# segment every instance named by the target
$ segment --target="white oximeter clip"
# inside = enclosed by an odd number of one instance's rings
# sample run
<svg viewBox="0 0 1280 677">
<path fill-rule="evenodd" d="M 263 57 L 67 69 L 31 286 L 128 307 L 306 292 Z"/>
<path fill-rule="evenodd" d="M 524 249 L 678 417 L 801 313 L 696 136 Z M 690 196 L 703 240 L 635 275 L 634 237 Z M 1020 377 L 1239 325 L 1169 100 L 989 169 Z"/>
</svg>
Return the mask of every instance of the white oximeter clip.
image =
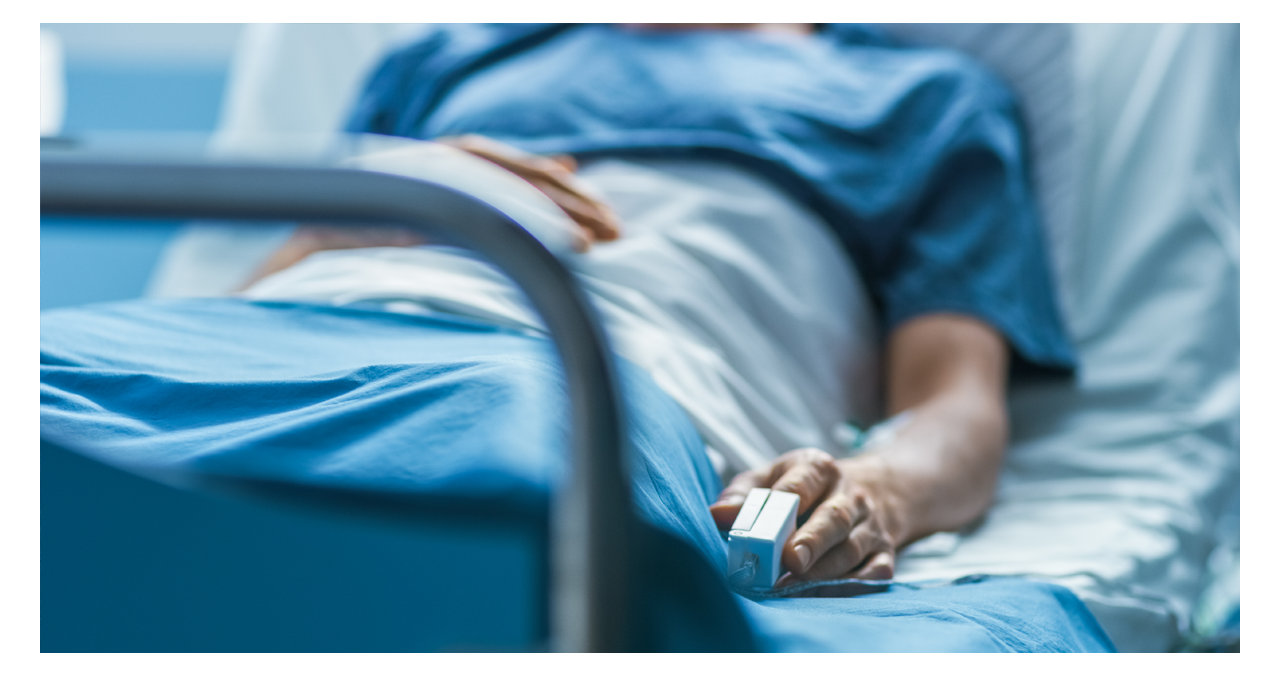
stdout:
<svg viewBox="0 0 1280 677">
<path fill-rule="evenodd" d="M 735 587 L 764 589 L 771 588 L 783 572 L 781 562 L 783 545 L 796 529 L 799 499 L 797 494 L 756 487 L 750 491 L 729 533 L 728 570 L 731 582 Z"/>
</svg>

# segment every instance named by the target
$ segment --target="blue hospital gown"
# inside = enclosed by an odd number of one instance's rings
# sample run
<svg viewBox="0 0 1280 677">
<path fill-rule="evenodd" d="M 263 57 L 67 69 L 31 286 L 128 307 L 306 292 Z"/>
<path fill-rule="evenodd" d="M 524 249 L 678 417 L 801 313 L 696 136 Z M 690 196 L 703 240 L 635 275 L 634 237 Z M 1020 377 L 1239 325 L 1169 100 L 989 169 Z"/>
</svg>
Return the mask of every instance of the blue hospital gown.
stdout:
<svg viewBox="0 0 1280 677">
<path fill-rule="evenodd" d="M 1073 370 L 1077 361 L 1057 308 L 1032 193 L 1016 101 L 997 79 L 969 58 L 944 50 L 899 48 L 866 27 L 830 24 L 810 38 L 729 31 L 642 31 L 603 25 L 462 25 L 438 27 L 422 40 L 390 56 L 373 75 L 350 120 L 349 130 L 423 138 L 476 133 L 537 153 L 570 153 L 584 157 L 608 155 L 692 156 L 738 162 L 770 178 L 826 219 L 842 241 L 877 303 L 886 332 L 922 313 L 953 312 L 978 318 L 998 329 L 1013 347 L 1016 368 L 1029 365 L 1057 372 Z"/>
</svg>

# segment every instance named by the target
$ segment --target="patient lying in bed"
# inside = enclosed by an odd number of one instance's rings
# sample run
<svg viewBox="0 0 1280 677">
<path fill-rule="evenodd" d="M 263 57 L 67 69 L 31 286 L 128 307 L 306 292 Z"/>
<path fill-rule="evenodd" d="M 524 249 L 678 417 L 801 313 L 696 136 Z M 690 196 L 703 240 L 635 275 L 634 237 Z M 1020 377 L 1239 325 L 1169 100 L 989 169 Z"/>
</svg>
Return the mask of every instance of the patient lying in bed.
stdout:
<svg viewBox="0 0 1280 677">
<path fill-rule="evenodd" d="M 429 139 L 480 132 L 529 153 L 577 158 L 577 179 L 618 211 L 622 237 L 567 259 L 611 326 L 631 428 L 633 499 L 641 518 L 690 542 L 723 573 L 723 544 L 707 509 L 721 489 L 708 458 L 721 457 L 723 475 L 772 465 L 774 454 L 811 446 L 844 461 L 829 424 L 847 418 L 863 425 L 885 416 L 879 347 L 915 318 L 954 313 L 994 326 L 1007 343 L 1012 367 L 1068 368 L 1073 361 L 1049 299 L 1012 116 L 999 92 L 939 52 L 876 48 L 874 35 L 834 25 L 808 37 L 720 32 L 670 34 L 601 27 L 447 27 L 390 60 L 363 101 L 351 129 Z M 1078 75 L 1093 103 L 1083 141 L 1093 189 L 1068 249 L 1083 264 L 1063 278 L 1082 362 L 1074 380 L 1015 379 L 1009 390 L 1014 423 L 996 500 L 979 524 L 941 548 L 942 538 L 897 551 L 896 579 L 909 583 L 970 580 L 973 573 L 1019 577 L 916 591 L 904 586 L 854 600 L 739 599 L 763 648 L 794 650 L 1081 649 L 1107 645 L 1082 600 L 1123 650 L 1166 650 L 1183 634 L 1203 578 L 1217 502 L 1233 486 L 1239 446 L 1238 336 L 1222 329 L 1238 325 L 1238 266 L 1204 201 L 1206 171 L 1237 166 L 1234 118 L 1216 112 L 1236 91 L 1213 64 L 1238 67 L 1238 31 L 1228 26 L 1081 28 L 1092 66 Z M 494 270 L 456 250 L 396 246 L 319 252 L 251 287 L 250 296 L 299 298 L 303 303 L 217 299 L 150 300 L 52 311 L 42 317 L 42 438 L 122 466 L 449 497 L 541 517 L 562 466 L 565 404 L 553 353 L 529 310 Z M 462 153 L 506 181 L 482 198 L 511 213 L 536 202 L 573 224 L 551 199 L 514 175 Z M 448 148 L 422 143 L 400 157 L 366 158 L 366 167 L 450 183 L 410 156 Z M 778 65 L 810 57 L 827 65 L 798 71 Z M 1176 46 L 1152 86 L 1152 53 L 1167 55 Z M 1094 639 L 1074 644 L 1073 625 Z M 1139 140 L 1113 131 L 1143 129 Z"/>
<path fill-rule="evenodd" d="M 564 130 L 531 131 L 514 122 L 498 132 L 526 147 L 556 141 L 587 159 L 580 170 L 572 155 L 537 156 L 474 134 L 442 139 L 525 179 L 562 208 L 578 249 L 591 249 L 574 262 L 580 279 L 600 308 L 618 354 L 643 367 L 689 413 L 721 475 L 733 478 L 711 511 L 722 528 L 729 527 L 749 488 L 763 486 L 798 493 L 808 519 L 787 544 L 783 560 L 793 579 L 892 578 L 898 549 L 933 532 L 958 529 L 979 517 L 992 499 L 1008 428 L 1004 394 L 1010 342 L 1022 364 L 1069 368 L 1072 359 L 1053 308 L 1025 180 L 1019 175 L 1017 140 L 1000 135 L 1017 127 L 1006 111 L 975 110 L 940 99 L 934 107 L 966 118 L 953 129 L 910 130 L 908 136 L 942 135 L 953 141 L 975 133 L 966 127 L 1005 123 L 985 140 L 998 150 L 979 151 L 962 144 L 934 159 L 940 166 L 910 167 L 912 161 L 890 156 L 876 176 L 912 171 L 881 205 L 851 204 L 877 190 L 837 181 L 834 199 L 886 222 L 832 228 L 831 219 L 758 173 L 707 154 L 654 152 L 667 145 L 616 141 L 591 149 L 591 130 L 566 143 Z M 402 248 L 419 242 L 406 233 L 309 227 L 298 230 L 243 293 L 247 297 L 342 304 L 373 301 L 402 312 L 448 312 L 537 334 L 542 326 L 514 289 L 484 263 L 446 247 Z M 503 86 L 483 83 L 453 91 L 416 132 L 430 130 L 436 117 L 455 118 L 443 128 L 493 132 Z M 912 415 L 893 438 L 851 457 L 835 432 L 845 420 L 866 424 L 909 411 Z M 808 39 L 809 28 L 730 37 L 730 45 L 758 39 L 755 50 L 790 49 Z M 645 28 L 615 29 L 657 55 L 683 39 Z M 553 36 L 523 59 L 554 61 L 554 49 L 574 50 L 574 38 Z M 865 153 L 842 157 L 819 136 L 815 141 L 836 165 L 868 162 Z M 486 77 L 506 83 L 515 75 L 492 66 Z M 722 48 L 721 37 L 708 33 L 688 37 Z M 758 132 L 765 152 L 778 129 Z M 943 96 L 928 80 L 917 91 Z"/>
<path fill-rule="evenodd" d="M 953 530 L 979 517 L 991 500 L 1007 433 L 1004 393 L 1007 362 L 1063 370 L 1074 362 L 1055 311 L 1007 94 L 967 63 L 936 56 L 933 62 L 874 48 L 862 62 L 858 35 L 655 34 L 645 30 L 577 27 L 533 30 L 540 43 L 525 55 L 576 65 L 580 48 L 622 60 L 618 67 L 652 69 L 689 104 L 665 109 L 644 93 L 582 105 L 615 71 L 604 69 L 580 91 L 548 93 L 547 64 L 506 59 L 437 101 L 434 112 L 401 109 L 437 83 L 438 39 L 391 58 L 357 116 L 357 128 L 453 141 L 512 194 L 490 201 L 505 210 L 547 202 L 588 252 L 568 262 L 601 311 L 618 355 L 631 431 L 633 500 L 642 518 L 692 543 L 722 573 L 727 562 L 714 527 L 729 525 L 750 487 L 766 486 L 798 492 L 808 518 L 784 550 L 789 579 L 891 578 L 902 546 L 938 530 Z M 200 300 L 49 314 L 42 329 L 42 433 L 51 439 L 125 465 L 472 499 L 539 513 L 557 477 L 561 426 L 553 360 L 537 319 L 501 275 L 471 256 L 392 233 L 384 240 L 314 228 L 301 233 L 243 294 L 264 303 Z M 853 605 L 791 599 L 739 602 L 764 646 L 788 648 L 1106 649 L 1109 643 L 1079 601 L 1059 587 L 1026 581 L 999 581 L 926 590 L 900 586 Z M 848 457 L 833 430 L 847 419 L 865 425 L 910 410 L 911 417 L 893 439 Z M 663 61 L 673 48 L 681 61 L 712 47 L 706 68 L 732 67 L 715 97 Z M 447 150 L 423 143 L 357 161 L 367 169 L 421 175 L 410 159 Z M 500 43 L 533 47 L 507 29 L 475 27 Z M 777 61 L 772 86 L 759 89 L 759 68 Z M 708 457 L 731 482 L 719 497 Z M 823 94 L 842 94 L 848 106 L 828 106 Z M 428 78 L 415 85 L 395 64 Z M 521 151 L 465 135 L 486 134 Z M 520 110 L 502 112 L 509 95 Z"/>
</svg>

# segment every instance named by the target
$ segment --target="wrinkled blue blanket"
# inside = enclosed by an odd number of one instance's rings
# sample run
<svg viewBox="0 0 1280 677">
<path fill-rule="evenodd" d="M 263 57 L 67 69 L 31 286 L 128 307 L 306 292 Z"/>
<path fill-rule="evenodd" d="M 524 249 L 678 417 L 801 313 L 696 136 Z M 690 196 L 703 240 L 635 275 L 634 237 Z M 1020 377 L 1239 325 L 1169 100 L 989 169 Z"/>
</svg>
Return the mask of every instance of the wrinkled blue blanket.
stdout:
<svg viewBox="0 0 1280 677">
<path fill-rule="evenodd" d="M 418 317 L 372 310 L 221 299 L 128 302 L 45 312 L 41 332 L 41 437 L 120 466 L 166 468 L 321 485 L 463 498 L 499 511 L 546 512 L 550 493 L 563 475 L 567 434 L 566 397 L 553 347 L 546 341 L 446 317 Z M 712 618 L 685 622 L 746 624 L 753 648 L 781 651 L 1110 651 L 1111 644 L 1083 604 L 1063 587 L 1003 578 L 921 590 L 896 585 L 887 592 L 846 599 L 783 599 L 756 601 L 730 596 L 722 580 L 726 560 L 721 539 L 706 509 L 721 487 L 685 414 L 639 369 L 623 362 L 620 367 L 627 404 L 634 499 L 644 522 L 690 546 L 698 556 L 665 559 L 712 595 Z M 678 611 L 657 610 L 656 626 L 681 627 Z M 654 646 L 697 649 L 661 637 Z"/>
</svg>

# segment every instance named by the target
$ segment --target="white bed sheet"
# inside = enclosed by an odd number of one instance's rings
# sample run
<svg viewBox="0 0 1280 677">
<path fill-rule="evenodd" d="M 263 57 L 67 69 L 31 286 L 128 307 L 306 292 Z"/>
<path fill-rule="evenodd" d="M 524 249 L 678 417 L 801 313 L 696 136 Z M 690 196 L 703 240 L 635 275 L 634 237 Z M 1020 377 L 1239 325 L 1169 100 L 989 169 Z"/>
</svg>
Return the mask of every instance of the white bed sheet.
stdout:
<svg viewBox="0 0 1280 677">
<path fill-rule="evenodd" d="M 1076 224 L 1068 322 L 1083 364 L 1076 384 L 1019 384 L 1012 393 L 1013 439 L 995 505 L 981 525 L 944 556 L 904 557 L 900 574 L 907 579 L 986 573 L 1035 573 L 1068 585 L 1087 602 L 1121 650 L 1168 650 L 1187 627 L 1195 600 L 1204 582 L 1205 561 L 1220 537 L 1214 523 L 1239 498 L 1238 27 L 1227 25 L 1078 26 L 1076 31 L 1082 207 Z"/>
</svg>

